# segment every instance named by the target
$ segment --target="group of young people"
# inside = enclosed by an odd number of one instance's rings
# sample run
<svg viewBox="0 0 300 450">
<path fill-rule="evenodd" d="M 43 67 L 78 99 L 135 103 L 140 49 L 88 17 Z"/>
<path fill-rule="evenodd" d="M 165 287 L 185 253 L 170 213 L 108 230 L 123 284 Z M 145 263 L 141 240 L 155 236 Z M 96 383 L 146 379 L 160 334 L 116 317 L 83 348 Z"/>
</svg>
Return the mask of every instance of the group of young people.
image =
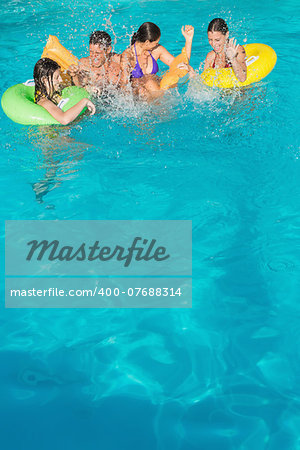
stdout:
<svg viewBox="0 0 300 450">
<path fill-rule="evenodd" d="M 131 45 L 121 54 L 117 54 L 112 51 L 112 40 L 109 34 L 104 31 L 95 31 L 90 35 L 89 50 L 89 56 L 80 59 L 78 66 L 70 66 L 69 73 L 73 84 L 101 94 L 111 87 L 132 91 L 134 95 L 149 100 L 159 97 L 165 93 L 160 88 L 160 78 L 156 75 L 159 69 L 157 61 L 160 60 L 168 66 L 173 62 L 174 56 L 164 47 L 160 44 L 161 32 L 158 26 L 150 22 L 144 22 L 131 39 Z M 84 108 L 88 108 L 91 115 L 95 114 L 95 106 L 92 101 L 87 98 L 81 100 L 67 111 L 63 112 L 58 106 L 60 98 L 59 93 L 62 87 L 62 81 L 59 64 L 48 58 L 42 58 L 36 64 L 34 70 L 35 92 L 35 102 L 46 109 L 60 124 L 67 124 L 71 122 L 81 113 Z M 231 67 L 239 81 L 244 82 L 247 77 L 246 56 L 244 47 L 237 44 L 234 38 L 229 39 L 229 31 L 226 22 L 219 17 L 211 21 L 208 26 L 208 40 L 213 50 L 206 55 L 204 70 L 210 68 L 222 68 Z M 188 60 L 190 60 L 194 30 L 193 26 L 187 25 L 181 28 L 185 41 L 185 49 Z M 188 64 L 181 63 L 178 68 L 187 70 L 192 77 L 195 73 L 193 68 Z"/>
</svg>

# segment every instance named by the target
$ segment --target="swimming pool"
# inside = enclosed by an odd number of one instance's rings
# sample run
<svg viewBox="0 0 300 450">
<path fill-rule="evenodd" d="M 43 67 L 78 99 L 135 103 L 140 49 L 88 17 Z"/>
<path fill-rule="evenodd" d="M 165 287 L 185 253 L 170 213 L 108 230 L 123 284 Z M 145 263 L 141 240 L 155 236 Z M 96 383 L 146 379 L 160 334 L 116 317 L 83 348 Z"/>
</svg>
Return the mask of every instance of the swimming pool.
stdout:
<svg viewBox="0 0 300 450">
<path fill-rule="evenodd" d="M 15 1 L 6 3 L 1 26 L 1 68 L 3 89 L 32 77 L 32 71 L 49 34 L 57 35 L 63 44 L 78 56 L 85 54 L 90 31 L 104 27 L 117 37 L 116 52 L 124 49 L 133 30 L 146 20 L 156 22 L 162 30 L 162 42 L 171 52 L 178 53 L 183 46 L 180 25 L 191 23 L 196 27 L 191 64 L 196 68 L 209 50 L 205 31 L 209 21 L 217 15 L 227 20 L 232 34 L 241 42 L 263 42 L 274 48 L 278 56 L 276 68 L 266 79 L 242 91 L 229 94 L 204 88 L 196 82 L 171 93 L 159 104 L 147 106 L 119 98 L 107 105 L 99 102 L 97 114 L 66 128 L 52 127 L 46 130 L 14 124 L 1 113 L 2 233 L 5 219 L 78 219 L 82 220 L 147 219 L 189 219 L 193 221 L 193 308 L 188 310 L 9 310 L 1 309 L 1 432 L 3 449 L 53 449 L 92 450 L 141 449 L 299 449 L 299 441 L 299 262 L 300 226 L 298 104 L 299 93 L 297 44 L 299 29 L 299 4 L 294 0 L 282 2 L 251 2 L 167 1 L 111 2 L 96 6 L 87 1 Z"/>
</svg>

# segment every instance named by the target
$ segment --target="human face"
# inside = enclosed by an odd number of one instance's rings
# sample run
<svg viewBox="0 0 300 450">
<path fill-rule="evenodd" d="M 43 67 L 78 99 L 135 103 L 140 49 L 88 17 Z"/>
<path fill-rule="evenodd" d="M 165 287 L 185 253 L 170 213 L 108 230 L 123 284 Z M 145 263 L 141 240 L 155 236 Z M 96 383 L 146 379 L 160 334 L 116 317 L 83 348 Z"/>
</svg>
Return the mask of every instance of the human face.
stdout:
<svg viewBox="0 0 300 450">
<path fill-rule="evenodd" d="M 160 38 L 159 38 L 155 41 L 150 42 L 149 40 L 145 41 L 142 45 L 143 50 L 152 52 L 158 45 L 160 40 Z"/>
<path fill-rule="evenodd" d="M 89 48 L 91 65 L 92 67 L 97 68 L 101 67 L 105 62 L 111 50 L 111 47 L 105 47 L 98 44 L 90 44 Z"/>
<path fill-rule="evenodd" d="M 209 31 L 208 34 L 208 39 L 209 43 L 212 47 L 216 53 L 221 53 L 224 51 L 225 45 L 227 41 L 228 37 L 228 31 L 224 36 L 221 32 L 217 31 Z"/>
</svg>

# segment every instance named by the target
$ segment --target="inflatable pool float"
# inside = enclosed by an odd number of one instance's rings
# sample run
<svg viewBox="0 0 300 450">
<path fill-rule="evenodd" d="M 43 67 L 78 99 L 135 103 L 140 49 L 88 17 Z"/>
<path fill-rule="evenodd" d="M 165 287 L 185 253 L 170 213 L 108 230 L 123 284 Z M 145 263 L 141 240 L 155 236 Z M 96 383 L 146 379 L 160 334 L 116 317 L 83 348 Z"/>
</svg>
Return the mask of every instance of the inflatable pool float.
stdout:
<svg viewBox="0 0 300 450">
<path fill-rule="evenodd" d="M 263 44 L 259 44 L 248 44 L 244 46 L 246 53 L 247 77 L 246 81 L 242 82 L 238 81 L 234 73 L 232 68 L 228 68 L 218 69 L 210 68 L 204 71 L 201 75 L 202 80 L 204 84 L 211 87 L 228 88 L 247 86 L 251 84 L 259 81 L 267 76 L 273 69 L 277 60 L 277 56 L 274 50 L 270 46 Z"/>
<path fill-rule="evenodd" d="M 40 58 L 44 58 L 46 57 L 51 59 L 58 63 L 61 67 L 61 71 L 66 71 L 70 65 L 78 65 L 79 61 L 77 57 L 75 56 L 61 44 L 56 36 L 49 35 L 46 45 Z"/>
<path fill-rule="evenodd" d="M 15 85 L 7 89 L 2 96 L 1 103 L 3 110 L 8 117 L 15 122 L 25 125 L 42 125 L 61 124 L 53 118 L 47 110 L 41 106 L 34 103 L 34 83 L 32 79 L 25 83 Z M 57 37 L 50 35 L 41 57 L 47 57 L 55 61 L 60 65 L 63 81 L 66 81 L 67 74 L 62 74 L 73 64 L 77 65 L 79 61 L 71 52 L 61 45 Z M 91 97 L 85 89 L 75 86 L 71 86 L 62 90 L 61 100 L 58 106 L 64 111 L 68 110 L 82 99 Z M 86 108 L 84 108 L 80 115 L 84 112 Z"/>
<path fill-rule="evenodd" d="M 179 69 L 177 66 L 181 63 L 183 63 L 188 64 L 189 62 L 188 57 L 187 57 L 185 48 L 183 48 L 181 54 L 176 57 L 175 58 L 171 64 L 169 69 L 164 75 L 160 83 L 160 87 L 162 90 L 166 90 L 173 86 L 177 84 L 179 80 L 187 75 L 188 71 L 184 69 Z"/>
<path fill-rule="evenodd" d="M 75 56 L 61 44 L 56 36 L 49 35 L 46 45 L 40 58 L 44 58 L 46 57 L 51 59 L 58 63 L 61 69 L 61 73 L 62 79 L 64 84 L 71 84 L 71 77 L 67 72 L 68 68 L 72 65 L 79 65 L 79 59 Z"/>
<path fill-rule="evenodd" d="M 6 115 L 12 120 L 17 123 L 25 125 L 43 125 L 60 124 L 46 109 L 41 106 L 34 103 L 34 91 L 35 89 L 33 83 L 27 83 L 21 84 L 17 84 L 7 89 L 4 93 L 1 100 L 1 105 Z M 75 86 L 64 88 L 61 95 L 62 99 L 58 106 L 64 111 L 66 111 L 84 98 L 89 98 L 89 94 L 85 89 Z M 82 114 L 86 108 L 80 113 Z"/>
</svg>

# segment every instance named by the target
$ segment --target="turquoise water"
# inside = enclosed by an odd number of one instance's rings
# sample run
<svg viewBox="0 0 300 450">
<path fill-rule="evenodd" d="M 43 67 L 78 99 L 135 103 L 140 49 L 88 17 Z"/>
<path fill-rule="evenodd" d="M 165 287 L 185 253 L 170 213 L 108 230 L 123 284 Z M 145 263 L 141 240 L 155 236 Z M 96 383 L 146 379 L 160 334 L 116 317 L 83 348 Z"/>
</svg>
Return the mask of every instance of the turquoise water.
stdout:
<svg viewBox="0 0 300 450">
<path fill-rule="evenodd" d="M 4 310 L 4 293 L 0 315 L 1 401 L 1 448 L 8 450 L 99 450 L 155 449 L 190 450 L 194 449 L 299 450 L 300 408 L 299 250 L 300 246 L 299 64 L 299 4 L 296 0 L 257 2 L 164 1 L 112 2 L 98 6 L 87 1 L 48 1 L 12 1 L 5 4 L 1 26 L 1 77 L 3 89 L 32 77 L 32 71 L 49 34 L 57 35 L 63 44 L 78 56 L 85 55 L 90 31 L 104 27 L 117 38 L 115 51 L 122 51 L 128 43 L 128 36 L 144 21 L 156 22 L 162 30 L 162 42 L 172 53 L 179 53 L 183 45 L 180 28 L 184 23 L 196 26 L 191 64 L 197 68 L 209 50 L 205 30 L 210 19 L 220 16 L 227 20 L 232 34 L 242 43 L 261 42 L 272 46 L 278 54 L 277 66 L 266 79 L 240 92 L 224 93 L 206 88 L 196 81 L 168 94 L 160 103 L 150 106 L 135 103 L 119 96 L 106 103 L 99 99 L 97 114 L 64 128 L 54 127 L 46 129 L 16 125 L 1 113 L 2 249 L 5 219 L 189 219 L 193 220 L 193 309 L 183 310 Z"/>
</svg>

